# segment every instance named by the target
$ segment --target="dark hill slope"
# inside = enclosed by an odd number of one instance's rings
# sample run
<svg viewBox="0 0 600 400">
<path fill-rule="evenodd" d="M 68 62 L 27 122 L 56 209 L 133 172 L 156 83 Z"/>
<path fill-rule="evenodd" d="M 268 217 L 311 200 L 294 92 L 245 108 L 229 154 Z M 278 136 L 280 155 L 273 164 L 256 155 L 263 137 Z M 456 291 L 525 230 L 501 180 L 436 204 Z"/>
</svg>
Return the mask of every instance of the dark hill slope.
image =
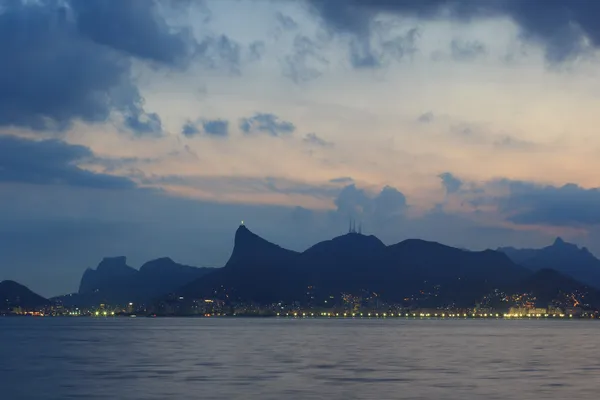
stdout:
<svg viewBox="0 0 600 400">
<path fill-rule="evenodd" d="M 179 291 L 182 295 L 190 297 L 206 297 L 218 296 L 226 298 L 227 294 L 234 298 L 263 302 L 267 302 L 288 297 L 290 286 L 294 285 L 293 274 L 293 265 L 299 253 L 281 247 L 265 240 L 241 225 L 236 231 L 233 252 L 225 267 L 216 269 L 211 273 L 183 287 Z"/>
<path fill-rule="evenodd" d="M 597 258 L 585 248 L 579 248 L 577 245 L 565 242 L 561 238 L 557 238 L 552 245 L 539 249 L 517 249 L 510 247 L 499 248 L 498 251 L 504 252 L 515 262 L 528 268 L 533 271 L 549 268 L 557 271 L 587 285 L 600 289 L 600 260 Z"/>
<path fill-rule="evenodd" d="M 521 283 L 517 291 L 523 293 L 531 293 L 536 297 L 539 304 L 545 305 L 556 299 L 561 300 L 569 300 L 565 302 L 577 300 L 581 306 L 588 305 L 595 308 L 600 307 L 600 291 L 594 288 L 590 287 L 559 272 L 551 269 L 541 269 L 530 276 Z"/>
<path fill-rule="evenodd" d="M 15 307 L 20 307 L 27 310 L 32 310 L 46 306 L 50 304 L 49 300 L 35 293 L 26 287 L 16 282 L 8 280 L 0 282 L 0 310 L 9 310 Z"/>
</svg>

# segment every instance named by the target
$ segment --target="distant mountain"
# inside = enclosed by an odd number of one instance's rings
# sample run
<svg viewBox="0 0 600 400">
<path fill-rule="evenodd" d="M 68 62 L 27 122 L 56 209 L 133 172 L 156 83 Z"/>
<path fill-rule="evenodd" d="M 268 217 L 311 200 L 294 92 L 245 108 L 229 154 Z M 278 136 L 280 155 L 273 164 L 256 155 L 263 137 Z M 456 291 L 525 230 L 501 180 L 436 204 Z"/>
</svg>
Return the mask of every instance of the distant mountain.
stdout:
<svg viewBox="0 0 600 400">
<path fill-rule="evenodd" d="M 545 268 L 534 273 L 522 282 L 519 286 L 520 292 L 525 293 L 525 292 L 533 294 L 541 304 L 546 304 L 555 299 L 568 299 L 572 302 L 574 296 L 584 305 L 589 305 L 595 308 L 600 307 L 600 291 L 584 284 L 555 270 Z"/>
<path fill-rule="evenodd" d="M 569 276 L 580 282 L 594 287 L 600 289 L 600 260 L 598 259 L 584 247 L 580 249 L 577 245 L 565 242 L 561 238 L 557 238 L 554 243 L 550 246 L 539 249 L 518 249 L 511 247 L 502 247 L 497 250 L 504 253 L 516 263 L 526 267 L 534 271 L 550 268 Z"/>
<path fill-rule="evenodd" d="M 436 243 L 419 240 L 408 240 L 388 247 L 374 236 L 351 233 L 317 244 L 301 253 L 286 250 L 255 235 L 244 226 L 240 226 L 236 232 L 233 253 L 226 266 L 183 287 L 179 292 L 184 296 L 196 297 L 209 296 L 226 296 L 230 299 L 267 303 L 279 301 L 304 301 L 325 302 L 331 296 L 342 292 L 354 294 L 371 293 L 388 301 L 401 301 L 409 297 L 419 297 L 422 304 L 443 302 L 470 305 L 494 288 L 514 286 L 530 275 L 529 271 L 511 261 L 505 254 L 490 250 L 479 252 L 461 250 Z"/>
<path fill-rule="evenodd" d="M 121 256 L 117 257 L 107 257 L 102 260 L 95 269 L 88 268 L 84 273 L 81 280 L 79 290 L 79 294 L 90 293 L 103 290 L 112 290 L 115 285 L 124 283 L 129 281 L 138 274 L 137 270 L 131 267 L 126 264 L 126 257 Z"/>
<path fill-rule="evenodd" d="M 0 282 L 0 311 L 4 310 L 6 311 L 16 307 L 20 307 L 27 310 L 34 310 L 46 306 L 50 304 L 49 300 L 35 293 L 26 287 L 16 282 L 8 280 Z"/>
<path fill-rule="evenodd" d="M 127 264 L 126 256 L 104 258 L 95 269 L 88 268 L 83 274 L 78 293 L 57 298 L 65 304 L 74 305 L 91 305 L 100 303 L 115 304 L 125 304 L 129 302 L 139 303 L 148 301 L 155 297 L 166 294 L 213 271 L 213 268 L 200 268 L 179 264 L 166 257 L 146 262 L 138 271 Z"/>
</svg>

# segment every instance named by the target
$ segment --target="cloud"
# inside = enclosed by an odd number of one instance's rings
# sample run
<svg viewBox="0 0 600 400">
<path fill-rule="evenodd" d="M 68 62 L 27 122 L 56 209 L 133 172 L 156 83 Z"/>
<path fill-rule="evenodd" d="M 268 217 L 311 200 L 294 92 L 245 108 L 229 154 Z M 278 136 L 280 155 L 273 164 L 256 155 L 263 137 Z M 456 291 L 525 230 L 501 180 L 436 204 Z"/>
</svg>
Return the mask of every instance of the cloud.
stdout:
<svg viewBox="0 0 600 400">
<path fill-rule="evenodd" d="M 524 38 L 544 45 L 547 59 L 552 62 L 564 61 L 586 50 L 586 40 L 594 47 L 600 46 L 600 26 L 592 16 L 600 14 L 600 2 L 586 0 L 555 0 L 546 2 L 515 0 L 434 0 L 430 1 L 414 0 L 308 0 L 313 10 L 317 12 L 330 29 L 336 32 L 342 32 L 364 37 L 370 34 L 374 19 L 382 13 L 388 13 L 428 20 L 446 17 L 465 22 L 478 18 L 505 16 L 510 18 L 520 26 Z"/>
<path fill-rule="evenodd" d="M 262 41 L 255 41 L 250 44 L 248 48 L 250 56 L 250 60 L 252 61 L 256 61 L 261 59 L 265 53 L 266 49 L 266 44 Z"/>
<path fill-rule="evenodd" d="M 277 136 L 294 133 L 296 127 L 290 122 L 281 120 L 276 116 L 272 114 L 257 113 L 253 116 L 248 118 L 242 118 L 239 125 L 240 129 L 246 134 L 257 133 L 267 133 L 272 136 Z"/>
<path fill-rule="evenodd" d="M 226 120 L 216 119 L 218 120 L 211 120 L 203 121 L 202 125 L 205 132 L 210 135 L 221 136 L 227 136 L 229 128 L 229 122 Z"/>
<path fill-rule="evenodd" d="M 337 177 L 339 178 L 334 178 L 329 181 L 330 183 L 343 184 L 350 184 L 354 183 L 354 182 L 353 178 L 349 177 Z"/>
<path fill-rule="evenodd" d="M 420 115 L 417 120 L 421 123 L 428 123 L 433 122 L 435 118 L 434 114 L 430 111 Z"/>
<path fill-rule="evenodd" d="M 196 45 L 194 61 L 197 61 L 206 68 L 215 69 L 223 69 L 236 74 L 240 74 L 241 54 L 242 49 L 241 45 L 225 35 L 206 36 L 201 42 Z M 258 43 L 254 42 L 249 47 L 251 54 L 251 58 L 258 56 L 260 59 L 262 49 Z"/>
<path fill-rule="evenodd" d="M 187 121 L 182 128 L 182 134 L 188 137 L 196 136 L 202 133 L 212 136 L 219 136 L 226 137 L 229 133 L 229 121 L 221 119 L 209 120 L 205 120 L 199 119 L 197 122 Z"/>
<path fill-rule="evenodd" d="M 276 17 L 276 19 L 280 27 L 285 30 L 289 31 L 294 30 L 298 28 L 298 25 L 296 21 L 291 17 L 280 12 L 277 12 Z"/>
<path fill-rule="evenodd" d="M 0 14 L 0 52 L 3 60 L 0 72 L 0 126 L 14 126 L 39 130 L 63 131 L 69 128 L 73 121 L 79 120 L 88 123 L 103 123 L 116 118 L 127 128 L 139 134 L 156 135 L 162 132 L 162 123 L 158 114 L 146 112 L 143 98 L 132 75 L 132 65 L 139 60 L 154 68 L 182 71 L 195 61 L 208 68 L 226 68 L 238 71 L 240 60 L 240 46 L 226 36 L 208 35 L 198 43 L 189 27 L 175 27 L 168 24 L 164 15 L 166 9 L 182 14 L 190 4 L 158 0 L 136 1 L 99 0 L 29 1 L 14 1 L 3 2 Z"/>
<path fill-rule="evenodd" d="M 386 185 L 379 194 L 373 199 L 374 209 L 374 213 L 376 217 L 384 218 L 402 215 L 406 210 L 408 206 L 407 205 L 406 198 L 403 193 L 394 188 Z"/>
<path fill-rule="evenodd" d="M 417 50 L 416 43 L 419 36 L 419 30 L 416 28 L 411 28 L 400 34 L 396 34 L 392 33 L 392 28 L 382 24 L 377 24 L 378 31 L 374 39 L 370 37 L 356 37 L 350 43 L 350 62 L 353 67 L 358 69 L 367 68 L 378 68 L 388 64 L 392 60 L 400 61 L 406 57 L 414 54 Z"/>
<path fill-rule="evenodd" d="M 481 56 L 486 54 L 486 48 L 484 44 L 478 41 L 466 41 L 454 39 L 451 43 L 451 55 L 454 60 L 461 61 L 471 61 Z"/>
<path fill-rule="evenodd" d="M 0 182 L 10 182 L 49 185 L 64 185 L 93 188 L 110 189 L 123 189 L 134 188 L 135 184 L 127 178 L 92 172 L 81 168 L 75 165 L 79 162 L 92 161 L 94 156 L 90 149 L 83 146 L 71 145 L 59 140 L 48 140 L 36 141 L 9 135 L 0 135 Z"/>
<path fill-rule="evenodd" d="M 595 225 L 600 224 L 600 188 L 587 189 L 572 183 L 561 186 L 543 185 L 523 181 L 501 180 L 495 183 L 508 189 L 508 196 L 497 199 L 501 212 L 508 214 L 508 220 L 517 224 L 563 226 L 569 226 L 574 227 Z"/>
<path fill-rule="evenodd" d="M 254 194 L 261 195 L 277 193 L 287 195 L 302 195 L 315 198 L 333 198 L 340 191 L 337 186 L 325 184 L 313 184 L 291 179 L 270 176 L 264 177 L 226 176 L 205 176 L 171 175 L 161 176 L 149 175 L 140 177 L 141 183 L 151 185 L 172 185 L 200 189 L 212 193 L 218 193 L 221 198 L 224 198 L 226 194 L 233 194 L 240 200 L 241 195 L 247 194 L 250 195 Z"/>
<path fill-rule="evenodd" d="M 348 217 L 352 217 L 366 213 L 370 210 L 372 203 L 372 198 L 362 189 L 357 188 L 353 183 L 344 187 L 334 201 L 338 213 Z"/>
<path fill-rule="evenodd" d="M 445 172 L 437 176 L 442 179 L 442 183 L 445 189 L 447 194 L 457 193 L 461 188 L 464 183 L 449 172 Z"/>
<path fill-rule="evenodd" d="M 121 1 L 79 0 L 27 2 L 16 1 L 4 2 L 0 18 L 0 52 L 3 60 L 0 72 L 0 125 L 25 127 L 37 130 L 63 130 L 69 127 L 74 119 L 90 123 L 105 122 L 115 113 L 120 114 L 128 128 L 140 133 L 156 133 L 162 130 L 159 116 L 144 111 L 144 101 L 131 77 L 131 58 L 137 58 L 170 68 L 181 68 L 189 56 L 187 51 L 193 40 L 186 30 L 173 31 L 159 15 L 156 1 Z"/>
<path fill-rule="evenodd" d="M 173 29 L 159 13 L 159 2 L 152 0 L 143 1 L 95 0 L 69 0 L 69 4 L 76 16 L 76 26 L 81 35 L 87 37 L 99 45 L 108 47 L 139 58 L 168 65 L 182 65 L 189 61 L 190 49 L 195 43 L 191 29 Z M 163 1 L 160 6 L 169 5 Z"/>
<path fill-rule="evenodd" d="M 537 146 L 536 144 L 528 141 L 519 139 L 512 136 L 506 135 L 499 138 L 493 142 L 493 146 L 498 149 L 521 150 L 525 151 L 526 150 L 531 151 L 529 150 L 534 150 Z"/>
<path fill-rule="evenodd" d="M 188 137 L 191 137 L 200 134 L 201 132 L 197 125 L 197 124 L 194 123 L 190 121 L 187 121 L 182 128 L 182 134 Z"/>
<path fill-rule="evenodd" d="M 283 60 L 283 74 L 296 83 L 300 83 L 312 80 L 322 75 L 322 71 L 329 63 L 328 59 L 322 55 L 323 49 L 319 42 L 303 35 L 297 35 L 294 40 L 292 48 L 292 53 L 285 56 Z"/>
<path fill-rule="evenodd" d="M 492 213 L 497 218 L 519 225 L 533 225 L 566 228 L 587 228 L 600 224 L 600 188 L 591 188 L 587 189 L 573 183 L 569 183 L 562 186 L 547 185 L 530 181 L 506 179 L 506 178 L 489 180 L 482 183 L 466 182 L 447 172 L 438 176 L 442 179 L 447 193 L 459 193 L 463 200 L 478 210 L 475 214 L 482 212 Z"/>
<path fill-rule="evenodd" d="M 314 133 L 308 133 L 303 140 L 303 142 L 308 144 L 311 145 L 323 147 L 330 147 L 334 146 L 334 143 L 321 138 Z"/>
<path fill-rule="evenodd" d="M 402 217 L 408 206 L 404 194 L 392 187 L 386 186 L 375 196 L 370 195 L 363 189 L 357 188 L 353 183 L 344 187 L 340 192 L 334 201 L 336 208 L 337 214 L 345 218 L 362 218 L 367 220 L 381 222 L 387 219 L 395 217 Z"/>
</svg>

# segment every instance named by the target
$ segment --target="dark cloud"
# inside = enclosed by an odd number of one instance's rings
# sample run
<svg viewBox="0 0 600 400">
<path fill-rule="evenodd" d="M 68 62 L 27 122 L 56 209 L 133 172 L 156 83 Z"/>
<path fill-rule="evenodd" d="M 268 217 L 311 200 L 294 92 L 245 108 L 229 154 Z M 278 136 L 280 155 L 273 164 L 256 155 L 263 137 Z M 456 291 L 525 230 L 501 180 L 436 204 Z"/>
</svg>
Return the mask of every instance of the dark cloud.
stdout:
<svg viewBox="0 0 600 400">
<path fill-rule="evenodd" d="M 334 201 L 339 215 L 345 218 L 352 217 L 380 223 L 395 217 L 402 217 L 408 206 L 405 197 L 401 192 L 394 188 L 389 186 L 384 187 L 376 196 L 369 195 L 364 189 L 357 188 L 353 183 L 343 188 Z"/>
<path fill-rule="evenodd" d="M 587 226 L 600 224 L 600 188 L 586 189 L 573 183 L 558 187 L 549 185 L 545 186 L 529 182 L 502 180 L 495 183 L 509 189 L 509 196 L 497 199 L 502 212 L 507 214 L 510 221 L 520 224 L 534 224 L 557 226 Z"/>
<path fill-rule="evenodd" d="M 0 182 L 11 182 L 50 185 L 65 185 L 94 188 L 115 189 L 135 188 L 134 182 L 126 178 L 97 173 L 82 169 L 77 166 L 77 162 L 93 161 L 94 156 L 90 149 L 83 146 L 71 145 L 58 140 L 48 140 L 36 141 L 8 135 L 0 135 Z"/>
<path fill-rule="evenodd" d="M 394 216 L 399 216 L 403 214 L 407 208 L 406 198 L 403 193 L 394 188 L 386 185 L 382 190 L 373 200 L 375 216 L 383 218 Z"/>
<path fill-rule="evenodd" d="M 155 113 L 151 113 L 143 112 L 143 113 L 127 115 L 124 121 L 127 127 L 128 127 L 138 134 L 144 134 L 153 135 L 159 134 L 162 130 L 162 123 L 159 115 Z"/>
<path fill-rule="evenodd" d="M 451 50 L 451 55 L 454 60 L 461 61 L 471 61 L 481 56 L 486 54 L 487 50 L 484 44 L 478 41 L 465 41 L 456 39 L 452 41 L 450 46 Z"/>
<path fill-rule="evenodd" d="M 434 121 L 435 117 L 433 113 L 431 112 L 427 112 L 420 115 L 417 120 L 421 123 L 429 123 Z"/>
<path fill-rule="evenodd" d="M 353 183 L 344 187 L 334 201 L 338 213 L 348 217 L 353 217 L 362 215 L 367 212 L 370 211 L 372 203 L 372 198 L 362 189 L 357 188 Z"/>
<path fill-rule="evenodd" d="M 463 182 L 452 174 L 448 172 L 445 172 L 437 176 L 442 180 L 442 184 L 446 191 L 446 193 L 450 194 L 458 192 L 462 188 Z"/>
<path fill-rule="evenodd" d="M 194 123 L 190 121 L 187 121 L 182 128 L 182 134 L 188 137 L 191 137 L 200 134 L 201 132 L 197 125 L 197 124 Z"/>
<path fill-rule="evenodd" d="M 190 29 L 181 29 L 175 30 L 167 24 L 163 17 L 159 16 L 158 2 L 154 0 L 69 0 L 69 4 L 76 15 L 76 25 L 80 34 L 87 37 L 97 44 L 121 51 L 139 58 L 170 65 L 182 65 L 189 61 L 189 57 L 191 45 L 196 44 Z"/>
<path fill-rule="evenodd" d="M 226 137 L 229 133 L 229 121 L 220 119 L 212 120 L 203 120 L 201 119 L 196 122 L 189 121 L 185 123 L 182 129 L 182 134 L 189 137 L 195 136 L 204 133 L 211 136 L 219 136 Z"/>
<path fill-rule="evenodd" d="M 272 136 L 277 136 L 294 133 L 296 127 L 290 122 L 281 120 L 273 114 L 257 113 L 253 116 L 248 118 L 242 118 L 239 125 L 240 129 L 246 134 L 257 133 L 267 133 Z"/>
<path fill-rule="evenodd" d="M 173 31 L 159 15 L 156 1 L 78 0 L 25 2 L 15 0 L 3 2 L 0 13 L 0 51 L 3 60 L 0 72 L 0 125 L 25 127 L 40 130 L 62 130 L 68 128 L 74 119 L 93 123 L 107 121 L 114 112 L 123 116 L 125 126 L 139 133 L 156 133 L 162 131 L 159 116 L 144 111 L 144 101 L 131 78 L 131 61 L 132 57 L 170 68 L 181 68 L 189 58 L 188 45 L 194 44 L 190 34 L 186 30 Z"/>
<path fill-rule="evenodd" d="M 374 17 L 381 13 L 392 13 L 425 19 L 443 18 L 448 17 L 465 22 L 475 18 L 506 16 L 515 21 L 521 28 L 524 39 L 541 42 L 545 47 L 547 59 L 552 62 L 564 61 L 585 50 L 586 38 L 593 47 L 600 46 L 600 27 L 595 16 L 600 15 L 600 2 L 592 0 L 488 0 L 484 1 L 476 0 L 308 0 L 313 9 L 318 13 L 332 30 L 364 36 L 370 35 Z"/>
<path fill-rule="evenodd" d="M 229 122 L 226 120 L 216 119 L 218 120 L 211 120 L 203 121 L 202 125 L 204 132 L 210 135 L 221 136 L 227 136 L 229 132 Z"/>
<path fill-rule="evenodd" d="M 325 141 L 327 140 L 323 139 L 314 133 L 308 133 L 303 140 L 306 143 L 310 145 L 318 146 L 323 147 L 331 147 L 335 144 L 333 142 Z"/>
<path fill-rule="evenodd" d="M 122 120 L 125 127 L 139 134 L 158 134 L 163 131 L 159 115 L 144 110 L 144 100 L 135 84 L 131 69 L 133 60 L 140 60 L 153 67 L 181 71 L 194 60 L 205 67 L 238 70 L 240 61 L 240 45 L 225 36 L 208 36 L 198 43 L 189 28 L 176 28 L 168 24 L 163 13 L 171 7 L 178 16 L 192 4 L 184 1 L 154 0 L 46 0 L 32 1 L 13 0 L 2 2 L 0 13 L 0 53 L 3 57 L 0 72 L 0 126 L 16 126 L 34 129 L 59 131 L 69 128 L 75 119 L 90 123 L 103 123 L 115 117 Z"/>
</svg>

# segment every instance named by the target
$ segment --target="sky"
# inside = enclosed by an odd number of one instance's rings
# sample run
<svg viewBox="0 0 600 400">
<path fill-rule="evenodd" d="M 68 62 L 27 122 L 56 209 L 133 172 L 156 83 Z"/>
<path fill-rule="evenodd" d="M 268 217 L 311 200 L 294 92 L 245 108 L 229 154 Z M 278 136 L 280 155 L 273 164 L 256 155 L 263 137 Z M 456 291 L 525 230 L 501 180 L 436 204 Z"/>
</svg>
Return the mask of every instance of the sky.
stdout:
<svg viewBox="0 0 600 400">
<path fill-rule="evenodd" d="M 374 234 L 389 245 L 413 237 L 475 250 L 502 246 L 543 247 L 558 235 L 600 254 L 600 114 L 600 21 L 600 2 L 593 0 L 91 0 L 0 0 L 0 211 L 0 279 L 14 279 L 47 297 L 75 291 L 85 268 L 95 267 L 104 256 L 125 255 L 133 268 L 162 255 L 192 266 L 222 266 L 227 261 L 240 220 L 264 238 L 297 251 L 347 231 L 350 217 L 362 225 L 363 233 Z"/>
</svg>

